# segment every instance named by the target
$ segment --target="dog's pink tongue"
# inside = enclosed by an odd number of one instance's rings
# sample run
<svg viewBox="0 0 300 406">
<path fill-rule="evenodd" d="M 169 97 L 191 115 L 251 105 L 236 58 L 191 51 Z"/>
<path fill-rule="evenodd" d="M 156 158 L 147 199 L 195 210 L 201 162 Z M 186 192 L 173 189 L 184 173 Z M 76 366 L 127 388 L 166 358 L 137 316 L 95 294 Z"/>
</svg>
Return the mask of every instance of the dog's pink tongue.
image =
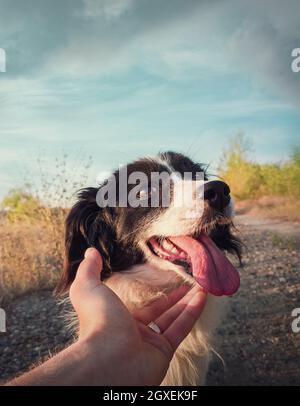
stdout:
<svg viewBox="0 0 300 406">
<path fill-rule="evenodd" d="M 172 242 L 187 253 L 191 259 L 193 276 L 198 283 L 208 292 L 217 296 L 234 294 L 238 289 L 240 285 L 240 278 L 238 272 L 227 258 L 211 239 L 205 235 L 201 235 L 199 241 L 188 236 L 172 237 L 168 237 Z"/>
</svg>

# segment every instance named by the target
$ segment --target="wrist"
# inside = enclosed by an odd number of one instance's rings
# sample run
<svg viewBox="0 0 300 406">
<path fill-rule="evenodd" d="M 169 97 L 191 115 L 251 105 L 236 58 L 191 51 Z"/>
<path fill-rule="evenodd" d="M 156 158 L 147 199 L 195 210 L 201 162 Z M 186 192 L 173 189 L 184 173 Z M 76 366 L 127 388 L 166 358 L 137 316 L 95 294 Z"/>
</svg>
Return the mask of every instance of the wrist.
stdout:
<svg viewBox="0 0 300 406">
<path fill-rule="evenodd" d="M 85 378 L 89 385 L 102 386 L 118 386 L 140 384 L 140 377 L 135 373 L 138 369 L 138 347 L 131 351 L 131 346 L 126 347 L 126 341 L 119 336 L 111 339 L 111 345 L 102 345 L 103 341 L 107 343 L 107 339 L 101 337 L 98 333 L 97 335 L 81 338 L 74 344 L 74 351 L 78 352 L 82 363 L 80 368 Z M 120 341 L 118 344 L 115 340 Z"/>
<path fill-rule="evenodd" d="M 78 354 L 79 367 L 85 382 L 84 385 L 107 386 L 117 384 L 120 382 L 115 382 L 116 378 L 116 373 L 120 368 L 120 357 L 116 349 L 113 349 L 113 345 L 110 347 L 101 345 L 101 336 L 97 335 L 83 338 L 79 338 L 77 342 L 73 344 L 72 352 Z"/>
</svg>

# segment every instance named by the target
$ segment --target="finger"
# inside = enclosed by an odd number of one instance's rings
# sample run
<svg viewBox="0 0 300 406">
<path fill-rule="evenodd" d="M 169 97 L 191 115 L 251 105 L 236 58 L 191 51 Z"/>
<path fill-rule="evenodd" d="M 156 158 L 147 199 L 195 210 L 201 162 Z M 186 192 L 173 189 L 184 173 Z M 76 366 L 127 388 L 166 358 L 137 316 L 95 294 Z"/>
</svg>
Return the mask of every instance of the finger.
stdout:
<svg viewBox="0 0 300 406">
<path fill-rule="evenodd" d="M 77 283 L 80 279 L 81 284 L 84 281 L 95 280 L 100 281 L 100 275 L 102 270 L 103 264 L 101 256 L 97 249 L 93 248 L 88 248 L 85 253 L 84 259 L 81 263 L 78 269 L 75 280 Z"/>
<path fill-rule="evenodd" d="M 159 316 L 156 320 L 152 319 L 158 326 L 162 332 L 166 331 L 169 327 L 179 316 L 184 310 L 195 294 L 200 290 L 199 286 L 196 286 L 191 289 L 179 300 L 171 307 Z"/>
<path fill-rule="evenodd" d="M 80 264 L 75 279 L 70 288 L 70 296 L 71 300 L 80 293 L 82 293 L 85 289 L 97 284 L 100 284 L 100 276 L 102 268 L 102 260 L 101 256 L 98 251 L 94 248 L 90 248 L 86 250 L 84 260 Z"/>
<path fill-rule="evenodd" d="M 174 351 L 175 351 L 184 338 L 189 334 L 195 323 L 201 314 L 205 304 L 206 300 L 206 293 L 200 290 L 195 293 L 191 299 L 183 309 L 179 315 L 169 327 L 162 335 L 167 339 Z"/>
<path fill-rule="evenodd" d="M 158 317 L 168 309 L 170 308 L 183 297 L 185 296 L 187 292 L 191 289 L 189 285 L 183 285 L 169 293 L 149 305 L 141 309 L 134 310 L 133 316 L 138 320 L 145 324 L 147 324 L 154 320 Z"/>
</svg>

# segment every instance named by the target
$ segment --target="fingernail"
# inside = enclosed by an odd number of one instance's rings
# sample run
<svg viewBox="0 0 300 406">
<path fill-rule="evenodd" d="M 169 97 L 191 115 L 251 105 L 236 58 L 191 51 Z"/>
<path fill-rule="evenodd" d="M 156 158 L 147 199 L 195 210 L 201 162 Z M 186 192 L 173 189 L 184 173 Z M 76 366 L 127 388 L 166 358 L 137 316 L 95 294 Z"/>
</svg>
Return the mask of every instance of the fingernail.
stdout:
<svg viewBox="0 0 300 406">
<path fill-rule="evenodd" d="M 200 306 L 204 306 L 205 303 L 207 298 L 207 293 L 204 291 L 199 291 L 195 294 L 194 294 L 189 303 L 189 305 L 194 306 L 196 305 L 197 307 Z"/>
<path fill-rule="evenodd" d="M 100 266 L 102 265 L 102 261 L 101 256 L 97 249 L 90 247 L 85 252 L 84 258 L 85 257 L 87 259 L 92 259 L 98 262 Z"/>
<path fill-rule="evenodd" d="M 97 250 L 95 248 L 92 247 L 88 248 L 85 252 L 85 253 L 84 257 L 87 258 L 94 254 L 95 250 L 97 253 Z"/>
</svg>

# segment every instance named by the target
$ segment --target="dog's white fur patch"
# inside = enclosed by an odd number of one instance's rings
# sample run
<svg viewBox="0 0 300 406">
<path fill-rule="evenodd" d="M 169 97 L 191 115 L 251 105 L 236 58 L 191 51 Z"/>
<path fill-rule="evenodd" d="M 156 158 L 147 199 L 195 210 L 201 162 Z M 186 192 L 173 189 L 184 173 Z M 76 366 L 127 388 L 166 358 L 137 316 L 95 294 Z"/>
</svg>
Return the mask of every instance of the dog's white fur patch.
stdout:
<svg viewBox="0 0 300 406">
<path fill-rule="evenodd" d="M 210 358 L 213 351 L 212 344 L 213 334 L 220 321 L 222 314 L 224 314 L 226 308 L 225 303 L 226 299 L 209 295 L 204 309 L 200 317 L 191 332 L 181 344 L 175 353 L 165 378 L 162 385 L 175 386 L 186 386 L 204 385 Z M 141 308 L 154 301 L 181 285 L 187 283 L 191 285 L 196 282 L 187 275 L 187 277 L 178 274 L 174 279 L 174 271 L 170 269 L 165 271 L 163 277 L 161 268 L 155 268 L 149 264 L 139 265 L 124 273 L 116 273 L 105 282 L 127 305 L 131 311 Z"/>
</svg>

